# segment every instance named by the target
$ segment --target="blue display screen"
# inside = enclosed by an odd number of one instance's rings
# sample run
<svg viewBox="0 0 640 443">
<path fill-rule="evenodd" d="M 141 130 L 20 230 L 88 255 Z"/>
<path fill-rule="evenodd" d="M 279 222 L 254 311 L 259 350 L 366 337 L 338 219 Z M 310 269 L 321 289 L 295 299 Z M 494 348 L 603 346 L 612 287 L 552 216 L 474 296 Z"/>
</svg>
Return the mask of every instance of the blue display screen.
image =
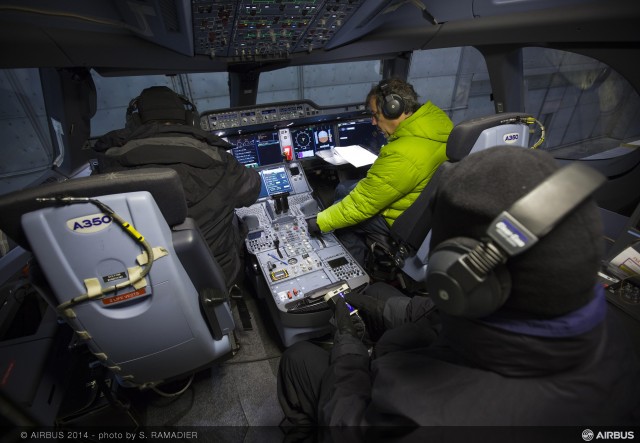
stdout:
<svg viewBox="0 0 640 443">
<path fill-rule="evenodd" d="M 371 124 L 371 119 L 367 118 L 338 123 L 337 127 L 338 131 L 338 142 L 339 146 L 359 145 L 363 147 L 368 148 L 371 152 L 378 153 L 380 149 L 387 141 L 383 133 L 375 126 Z"/>
<path fill-rule="evenodd" d="M 279 141 L 277 132 L 270 131 L 262 133 L 244 135 L 230 136 L 226 137 L 227 141 L 233 145 L 232 154 L 240 163 L 248 167 L 257 167 L 266 166 L 282 162 L 283 160 L 281 147 Z"/>
<path fill-rule="evenodd" d="M 287 192 L 292 192 L 292 187 L 288 176 L 284 166 L 261 170 L 260 173 L 262 185 L 259 198 L 264 198 L 264 197 Z"/>
</svg>

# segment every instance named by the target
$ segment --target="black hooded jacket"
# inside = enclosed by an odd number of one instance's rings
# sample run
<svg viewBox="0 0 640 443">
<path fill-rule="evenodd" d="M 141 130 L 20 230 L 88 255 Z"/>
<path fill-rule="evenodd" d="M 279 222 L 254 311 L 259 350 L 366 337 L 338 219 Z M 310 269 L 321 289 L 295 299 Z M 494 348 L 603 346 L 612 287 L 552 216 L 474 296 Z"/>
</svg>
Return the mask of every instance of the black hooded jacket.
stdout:
<svg viewBox="0 0 640 443">
<path fill-rule="evenodd" d="M 181 179 L 187 202 L 189 216 L 195 220 L 224 273 L 228 286 L 234 284 L 241 271 L 241 254 L 244 238 L 233 209 L 254 204 L 260 192 L 260 178 L 257 172 L 238 163 L 227 151 L 231 146 L 219 137 L 192 126 L 172 124 L 146 123 L 134 129 L 127 128 L 110 132 L 99 139 L 94 146 L 99 162 L 99 172 L 108 172 L 126 169 L 149 167 L 168 167 L 177 171 Z"/>
<path fill-rule="evenodd" d="M 319 406 L 320 424 L 338 426 L 568 426 L 637 425 L 640 421 L 640 367 L 623 329 L 609 317 L 605 319 L 606 303 L 602 292 L 593 302 L 592 310 L 598 318 L 589 320 L 594 327 L 578 329 L 569 324 L 564 333 L 562 322 L 538 322 L 536 328 L 547 328 L 551 333 L 536 336 L 510 330 L 513 324 L 518 324 L 521 330 L 534 330 L 524 321 L 478 321 L 442 315 L 442 333 L 431 346 L 420 347 L 416 341 L 414 323 L 403 324 L 406 332 L 406 342 L 419 347 L 406 346 L 370 360 L 364 345 L 353 336 L 338 334 L 331 355 L 331 364 L 323 380 Z"/>
</svg>

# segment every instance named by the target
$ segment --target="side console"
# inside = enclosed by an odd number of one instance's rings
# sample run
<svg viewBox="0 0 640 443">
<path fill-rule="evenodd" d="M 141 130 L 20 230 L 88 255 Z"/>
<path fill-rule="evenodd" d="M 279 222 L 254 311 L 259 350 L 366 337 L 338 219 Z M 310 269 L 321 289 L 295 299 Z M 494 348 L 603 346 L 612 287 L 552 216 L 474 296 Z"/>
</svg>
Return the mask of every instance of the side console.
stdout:
<svg viewBox="0 0 640 443">
<path fill-rule="evenodd" d="M 302 168 L 296 162 L 271 165 L 260 170 L 263 188 L 259 201 L 250 207 L 236 210 L 237 215 L 243 219 L 249 230 L 246 242 L 247 251 L 255 257 L 254 266 L 263 283 L 260 296 L 265 298 L 284 345 L 289 346 L 300 340 L 321 336 L 329 332 L 331 312 L 320 296 L 345 284 L 353 291 L 366 287 L 370 278 L 333 234 L 324 234 L 314 238 L 309 234 L 306 220 L 316 215 L 319 208 L 313 196 Z"/>
</svg>

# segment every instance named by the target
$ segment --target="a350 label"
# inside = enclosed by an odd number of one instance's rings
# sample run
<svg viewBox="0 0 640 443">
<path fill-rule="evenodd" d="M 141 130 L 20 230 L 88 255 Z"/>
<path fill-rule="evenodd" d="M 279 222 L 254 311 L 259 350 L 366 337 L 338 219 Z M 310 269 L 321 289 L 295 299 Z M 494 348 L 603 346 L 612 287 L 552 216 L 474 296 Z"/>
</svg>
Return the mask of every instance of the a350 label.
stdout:
<svg viewBox="0 0 640 443">
<path fill-rule="evenodd" d="M 95 233 L 107 228 L 112 222 L 112 218 L 108 215 L 103 213 L 99 213 L 71 219 L 66 222 L 67 228 L 74 232 L 84 234 Z"/>
</svg>

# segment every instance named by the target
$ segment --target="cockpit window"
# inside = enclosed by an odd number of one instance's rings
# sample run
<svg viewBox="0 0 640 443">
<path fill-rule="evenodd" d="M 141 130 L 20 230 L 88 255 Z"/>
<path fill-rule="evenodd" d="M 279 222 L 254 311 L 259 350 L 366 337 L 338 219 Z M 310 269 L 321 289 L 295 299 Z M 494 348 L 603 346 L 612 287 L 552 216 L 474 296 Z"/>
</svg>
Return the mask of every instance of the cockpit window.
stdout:
<svg viewBox="0 0 640 443">
<path fill-rule="evenodd" d="M 486 65 L 484 59 L 478 50 L 472 47 L 457 47 L 431 50 L 414 51 L 411 57 L 408 80 L 415 88 L 422 102 L 429 100 L 448 113 L 455 123 L 468 119 L 494 113 L 489 79 Z M 372 86 L 382 80 L 382 61 L 359 61 L 287 68 L 263 73 L 260 76 L 257 104 L 308 99 L 321 106 L 329 106 L 358 103 L 363 103 Z"/>
<path fill-rule="evenodd" d="M 0 71 L 0 110 L 2 117 L 2 124 L 0 124 L 0 138 L 2 142 L 0 168 L 0 195 L 8 192 L 26 187 L 37 181 L 49 171 L 58 157 L 51 142 L 50 134 L 40 82 L 39 69 L 5 69 Z"/>
<path fill-rule="evenodd" d="M 607 65 L 591 58 L 577 54 L 553 49 L 530 47 L 523 50 L 526 103 L 526 111 L 539 119 L 546 128 L 547 138 L 541 148 L 552 152 L 556 158 L 579 159 L 600 158 L 604 155 L 615 156 L 632 152 L 640 143 L 640 122 L 637 118 L 640 102 L 637 91 L 620 75 Z"/>
<path fill-rule="evenodd" d="M 525 112 L 537 118 L 546 127 L 546 139 L 540 148 L 550 151 L 556 158 L 583 159 L 622 155 L 635 151 L 640 144 L 640 120 L 636 118 L 640 109 L 640 96 L 628 81 L 606 64 L 582 55 L 548 48 L 527 47 L 522 49 L 525 104 Z M 0 127 L 3 143 L 3 160 L 0 164 L 0 194 L 41 182 L 63 156 L 51 138 L 57 122 L 47 119 L 38 69 L 0 69 L 2 121 Z M 491 84 L 484 57 L 477 49 L 468 46 L 416 51 L 411 55 L 408 78 L 422 101 L 430 100 L 446 112 L 455 124 L 470 119 L 495 113 Z M 292 67 L 262 73 L 258 82 L 257 104 L 309 99 L 321 106 L 363 103 L 371 87 L 382 79 L 383 62 L 379 60 L 363 61 Z M 163 84 L 190 98 L 199 111 L 229 108 L 229 73 L 223 72 L 121 77 L 104 77 L 92 72 L 98 96 L 97 113 L 91 120 L 91 137 L 95 139 L 109 131 L 124 127 L 128 103 L 146 87 Z"/>
<path fill-rule="evenodd" d="M 454 47 L 441 49 L 414 51 L 412 55 L 408 80 L 415 88 L 422 101 L 429 100 L 446 112 L 455 124 L 470 119 L 495 113 L 494 106 L 491 100 L 491 88 L 486 63 L 480 52 L 472 47 Z"/>
<path fill-rule="evenodd" d="M 257 100 L 257 104 L 308 99 L 321 106 L 329 106 L 345 104 L 363 103 L 372 85 L 382 80 L 380 61 L 360 61 L 308 66 L 293 67 L 262 73 L 260 77 L 259 87 Z"/>
<path fill-rule="evenodd" d="M 130 101 L 136 97 L 146 88 L 153 86 L 166 86 L 177 92 L 190 98 L 199 111 L 214 109 L 225 108 L 229 106 L 228 80 L 228 73 L 182 74 L 172 76 L 158 75 L 114 77 L 104 77 L 92 71 L 93 80 L 96 86 L 97 94 L 99 100 L 97 113 L 91 121 L 91 137 L 98 137 L 110 131 L 124 127 L 126 120 L 127 109 Z"/>
</svg>

